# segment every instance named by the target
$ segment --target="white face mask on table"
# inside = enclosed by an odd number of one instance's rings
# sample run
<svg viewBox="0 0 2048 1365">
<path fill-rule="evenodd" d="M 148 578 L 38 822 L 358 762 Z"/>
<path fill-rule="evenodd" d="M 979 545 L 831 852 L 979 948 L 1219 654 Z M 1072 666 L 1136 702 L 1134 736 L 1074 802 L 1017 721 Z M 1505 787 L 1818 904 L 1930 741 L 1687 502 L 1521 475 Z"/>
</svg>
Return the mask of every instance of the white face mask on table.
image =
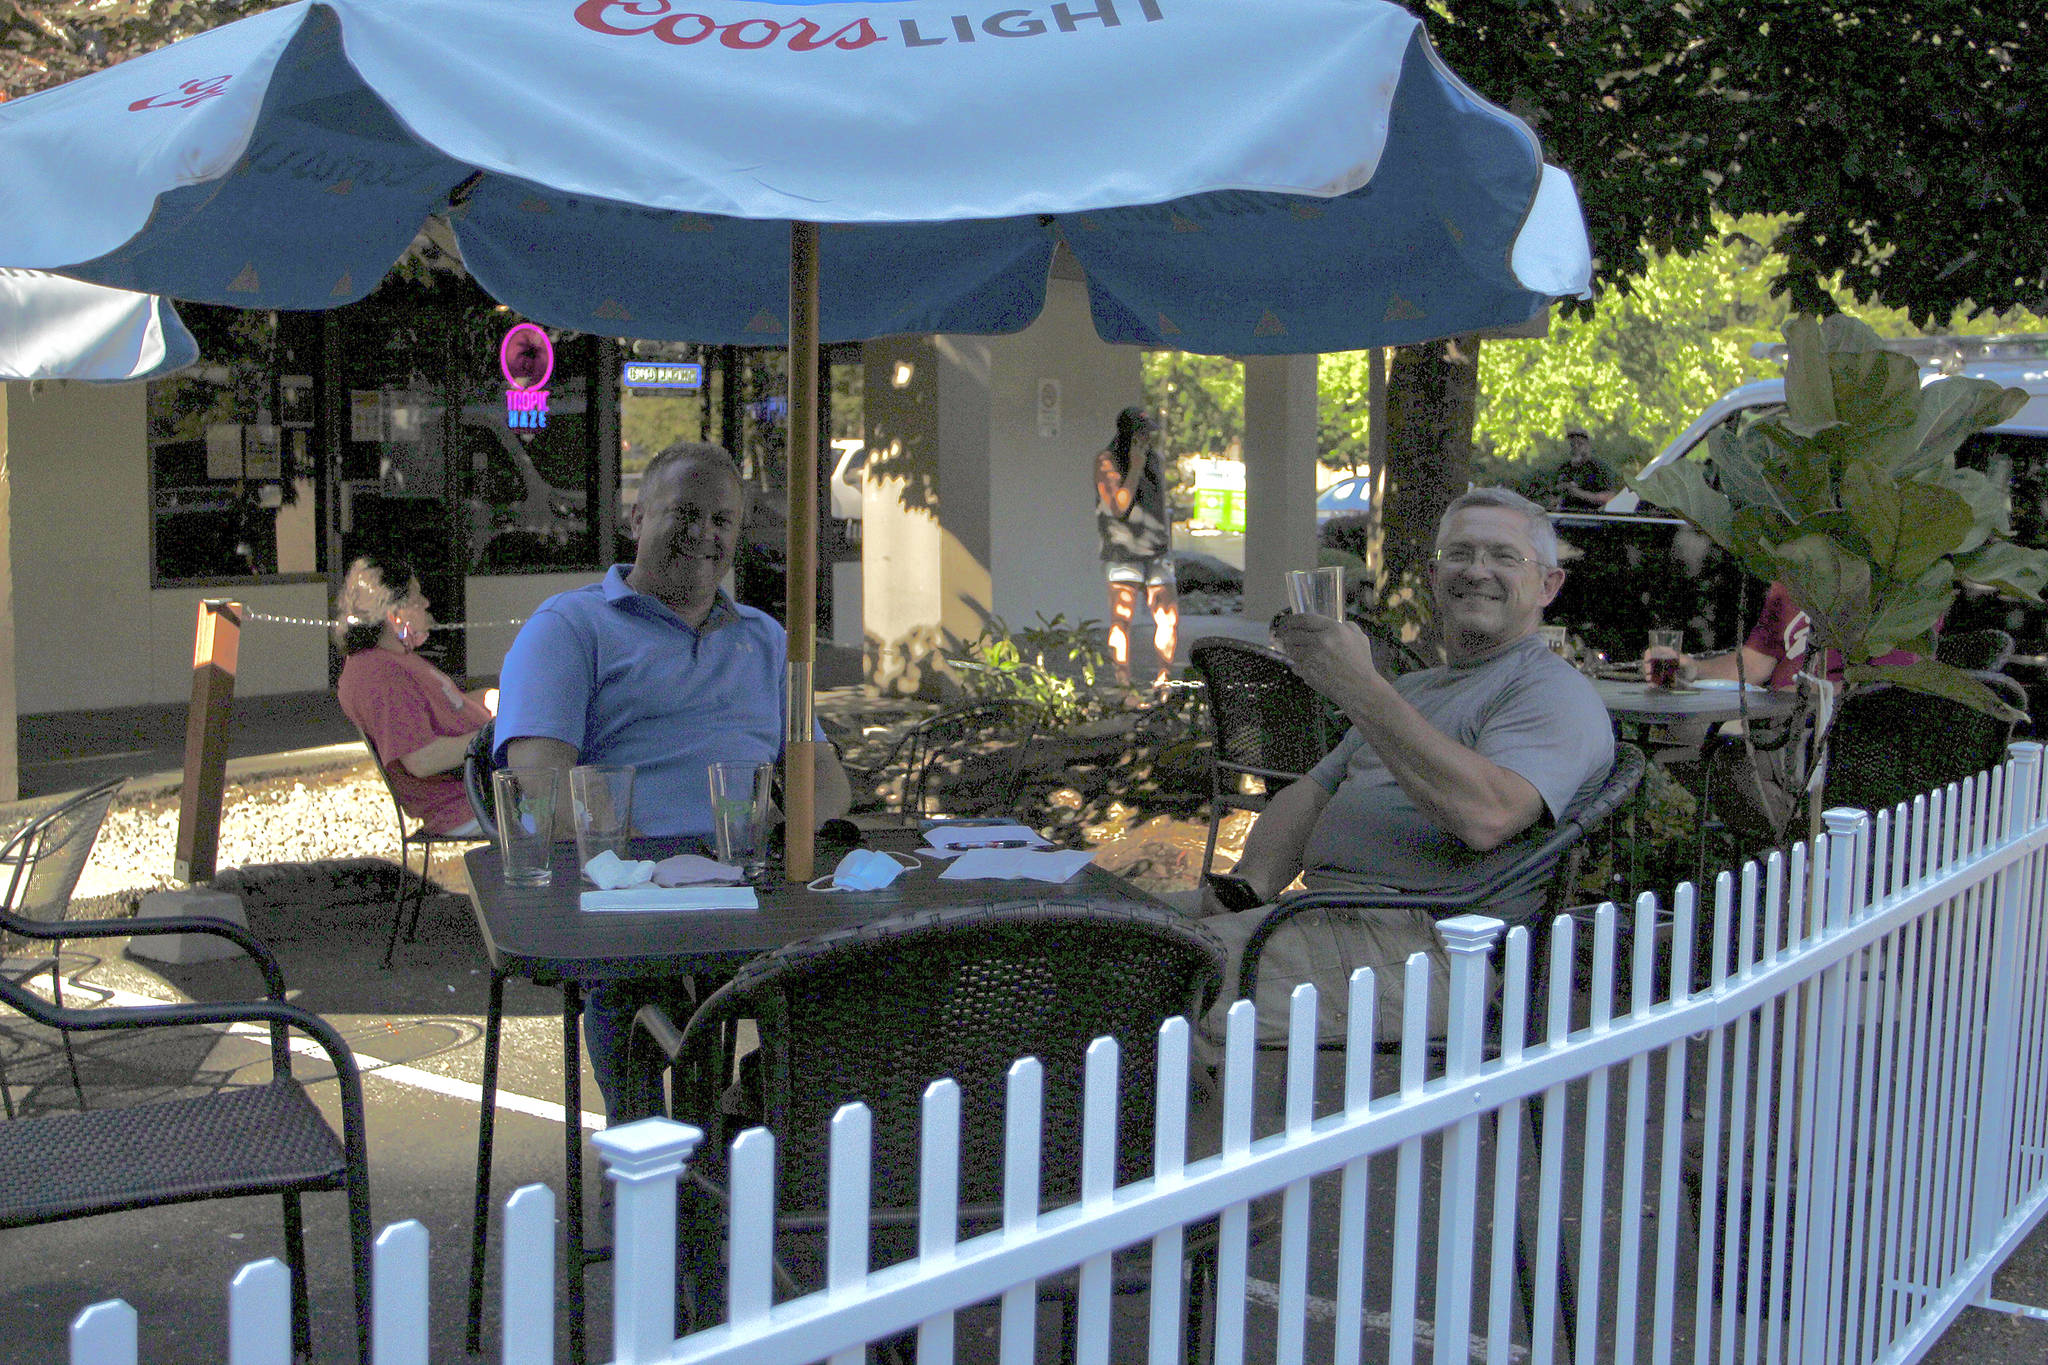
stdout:
<svg viewBox="0 0 2048 1365">
<path fill-rule="evenodd" d="M 814 890 L 872 891 L 886 888 L 908 868 L 920 865 L 915 859 L 905 862 L 899 861 L 897 855 L 873 849 L 855 848 L 845 854 L 828 878 L 821 877 L 808 884 Z"/>
</svg>

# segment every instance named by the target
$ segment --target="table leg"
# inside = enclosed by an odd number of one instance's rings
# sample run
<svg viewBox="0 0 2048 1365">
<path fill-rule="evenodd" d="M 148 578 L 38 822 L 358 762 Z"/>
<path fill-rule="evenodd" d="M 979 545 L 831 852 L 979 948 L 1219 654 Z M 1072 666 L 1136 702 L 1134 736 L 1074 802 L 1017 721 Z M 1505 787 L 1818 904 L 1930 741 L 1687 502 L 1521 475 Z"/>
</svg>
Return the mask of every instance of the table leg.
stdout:
<svg viewBox="0 0 2048 1365">
<path fill-rule="evenodd" d="M 494 1133 L 495 1106 L 503 1012 L 504 977 L 494 971 L 491 981 L 486 1026 L 479 1127 L 477 1170 L 474 1194 L 467 1330 L 467 1347 L 472 1354 L 480 1353 Z"/>
<path fill-rule="evenodd" d="M 563 986 L 565 1176 L 567 1199 L 565 1270 L 568 1286 L 569 1365 L 585 1365 L 585 1270 L 588 1263 L 584 1243 L 584 1203 L 581 1126 L 580 1021 L 582 1006 L 579 984 L 568 980 Z"/>
</svg>

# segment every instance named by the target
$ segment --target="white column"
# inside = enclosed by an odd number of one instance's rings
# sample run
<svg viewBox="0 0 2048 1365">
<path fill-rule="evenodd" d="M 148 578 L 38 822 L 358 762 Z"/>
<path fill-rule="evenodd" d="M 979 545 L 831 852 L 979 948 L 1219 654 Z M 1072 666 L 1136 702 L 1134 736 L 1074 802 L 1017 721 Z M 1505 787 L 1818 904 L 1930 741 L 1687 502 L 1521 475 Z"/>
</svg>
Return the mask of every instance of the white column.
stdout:
<svg viewBox="0 0 2048 1365">
<path fill-rule="evenodd" d="M 1287 569 L 1315 567 L 1317 554 L 1315 515 L 1317 448 L 1317 357 L 1312 355 L 1249 357 L 1244 361 L 1245 467 L 1248 510 L 1245 549 L 1245 616 L 1252 621 L 1266 620 L 1285 606 L 1284 574 Z"/>
<path fill-rule="evenodd" d="M 1022 629 L 1039 616 L 1102 620 L 1107 608 L 1094 524 L 1093 460 L 1112 437 L 1117 410 L 1143 402 L 1141 358 L 1136 348 L 1108 346 L 1095 335 L 1080 281 L 1055 278 L 1042 316 L 1019 335 L 994 338 L 947 336 L 889 338 L 865 345 L 864 417 L 868 456 L 863 494 L 862 595 L 867 678 L 883 690 L 938 695 L 933 655 L 975 639 L 993 614 Z"/>
</svg>

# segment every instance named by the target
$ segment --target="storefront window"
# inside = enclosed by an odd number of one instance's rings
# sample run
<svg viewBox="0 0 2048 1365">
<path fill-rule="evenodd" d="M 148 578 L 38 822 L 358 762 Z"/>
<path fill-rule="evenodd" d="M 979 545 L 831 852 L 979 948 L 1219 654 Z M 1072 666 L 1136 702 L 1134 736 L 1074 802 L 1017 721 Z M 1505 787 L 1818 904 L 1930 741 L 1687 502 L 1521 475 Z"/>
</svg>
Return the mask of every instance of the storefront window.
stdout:
<svg viewBox="0 0 2048 1365">
<path fill-rule="evenodd" d="M 464 277 L 443 275 L 409 279 L 395 276 L 363 303 L 341 311 L 343 538 L 367 542 L 432 535 L 450 573 L 547 572 L 596 568 L 598 462 L 617 454 L 599 451 L 588 408 L 594 347 L 591 337 L 537 327 L 492 301 Z M 544 356 L 529 373 L 523 358 L 508 380 L 506 337 L 516 332 L 523 356 Z"/>
<path fill-rule="evenodd" d="M 181 374 L 149 385 L 148 438 L 151 459 L 153 578 L 159 585 L 317 574 L 325 569 L 316 460 L 314 385 L 307 329 L 281 325 L 277 314 L 187 305 L 180 312 L 201 346 L 202 363 Z"/>
</svg>

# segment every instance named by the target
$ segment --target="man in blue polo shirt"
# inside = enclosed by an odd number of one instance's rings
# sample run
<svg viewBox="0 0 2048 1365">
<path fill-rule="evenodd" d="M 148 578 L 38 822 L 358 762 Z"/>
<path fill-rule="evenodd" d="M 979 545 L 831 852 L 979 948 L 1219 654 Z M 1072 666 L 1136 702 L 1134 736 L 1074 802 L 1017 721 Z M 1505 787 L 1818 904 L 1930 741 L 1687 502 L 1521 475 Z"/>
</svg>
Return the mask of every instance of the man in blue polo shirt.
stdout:
<svg viewBox="0 0 2048 1365">
<path fill-rule="evenodd" d="M 650 461 L 628 521 L 637 541 L 633 566 L 613 566 L 601 583 L 553 596 L 524 625 L 504 661 L 496 736 L 501 764 L 568 768 L 578 763 L 631 763 L 635 770 L 634 823 L 640 834 L 711 836 L 708 764 L 728 760 L 780 761 L 785 723 L 786 640 L 783 628 L 763 612 L 734 603 L 718 586 L 732 565 L 744 512 L 745 492 L 729 453 L 714 445 L 678 442 Z M 590 1055 L 614 1123 L 656 1112 L 658 1085 L 636 1086 L 630 1095 L 621 1092 L 631 1016 L 640 1004 L 672 993 L 673 986 L 599 987 L 589 995 L 586 1017 Z M 850 784 L 829 745 L 817 751 L 817 820 L 844 814 L 850 804 Z"/>
</svg>

